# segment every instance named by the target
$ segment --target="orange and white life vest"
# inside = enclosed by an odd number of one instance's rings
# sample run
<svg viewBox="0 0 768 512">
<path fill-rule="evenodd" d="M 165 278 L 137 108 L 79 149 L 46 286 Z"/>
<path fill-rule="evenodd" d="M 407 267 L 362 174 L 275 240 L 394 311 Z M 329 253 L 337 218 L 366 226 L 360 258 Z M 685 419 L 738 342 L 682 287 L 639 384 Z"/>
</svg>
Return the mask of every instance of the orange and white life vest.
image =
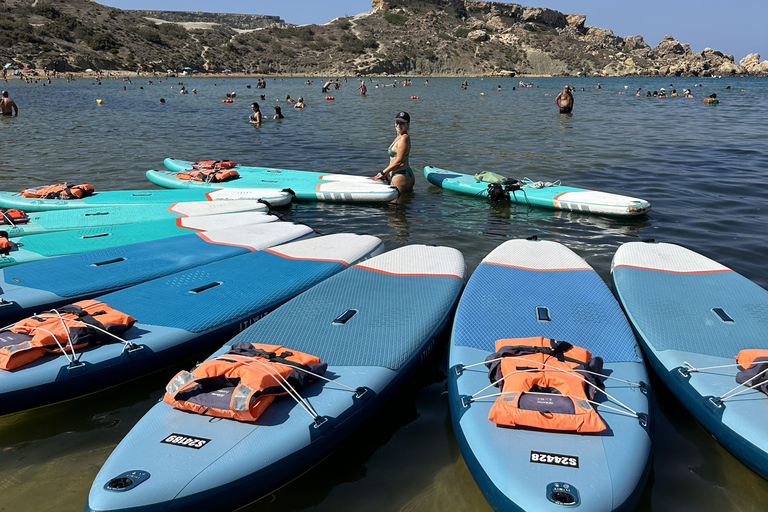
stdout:
<svg viewBox="0 0 768 512">
<path fill-rule="evenodd" d="M 61 184 L 43 186 L 26 189 L 21 192 L 22 196 L 31 198 L 52 199 L 68 200 L 73 199 L 80 199 L 92 195 L 95 189 L 93 185 L 85 184 L 70 186 L 65 183 Z"/>
<path fill-rule="evenodd" d="M 61 307 L 56 310 L 38 314 L 20 321 L 9 328 L 0 331 L 0 368 L 7 370 L 17 368 L 36 360 L 49 353 L 62 353 L 62 348 L 68 352 L 77 350 L 93 343 L 114 341 L 108 333 L 118 335 L 130 329 L 136 320 L 130 316 L 114 309 L 102 302 L 94 300 L 85 300 Z"/>
<path fill-rule="evenodd" d="M 738 364 L 738 372 L 736 376 L 737 383 L 750 387 L 768 394 L 768 350 L 762 349 L 746 349 L 739 352 L 735 358 Z"/>
<path fill-rule="evenodd" d="M 216 169 L 214 170 L 231 169 L 237 165 L 236 162 L 224 160 L 223 161 L 211 160 L 205 160 L 192 163 L 192 168 L 196 170 L 207 170 Z"/>
<path fill-rule="evenodd" d="M 502 393 L 491 408 L 488 418 L 496 424 L 508 426 L 522 426 L 548 430 L 588 433 L 600 432 L 606 429 L 606 425 L 588 401 L 594 397 L 595 389 L 586 382 L 590 382 L 595 386 L 602 386 L 596 376 L 575 370 L 585 369 L 598 373 L 602 373 L 602 358 L 593 358 L 588 350 L 560 341 L 539 337 L 499 339 L 495 345 L 496 352 L 486 359 L 491 381 L 501 388 Z"/>
<path fill-rule="evenodd" d="M 327 366 L 317 357 L 280 346 L 239 341 L 233 344 L 229 353 L 201 363 L 191 372 L 181 371 L 167 385 L 164 401 L 176 408 L 201 414 L 244 421 L 255 421 L 277 396 L 286 394 L 285 387 L 298 389 L 315 378 L 308 372 L 320 375 L 324 374 Z"/>
<path fill-rule="evenodd" d="M 12 225 L 28 223 L 29 222 L 29 218 L 25 212 L 21 210 L 12 208 L 6 209 L 0 209 L 0 225 Z"/>
<path fill-rule="evenodd" d="M 226 181 L 239 178 L 240 176 L 237 171 L 229 169 L 202 169 L 198 170 L 190 170 L 178 172 L 175 176 L 180 179 L 185 180 L 199 181 L 209 183 L 223 182 Z"/>
</svg>

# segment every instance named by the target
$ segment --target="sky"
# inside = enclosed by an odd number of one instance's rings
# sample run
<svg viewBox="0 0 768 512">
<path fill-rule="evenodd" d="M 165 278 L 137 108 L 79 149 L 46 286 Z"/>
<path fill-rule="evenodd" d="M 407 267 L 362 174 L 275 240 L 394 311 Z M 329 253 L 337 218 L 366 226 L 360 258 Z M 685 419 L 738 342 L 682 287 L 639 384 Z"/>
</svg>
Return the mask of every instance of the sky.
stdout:
<svg viewBox="0 0 768 512">
<path fill-rule="evenodd" d="M 768 59 L 768 31 L 765 27 L 768 19 L 768 0 L 743 0 L 733 4 L 712 0 L 693 0 L 688 2 L 677 0 L 518 0 L 524 5 L 546 7 L 567 13 L 586 14 L 588 25 L 611 29 L 621 37 L 642 34 L 649 45 L 655 46 L 667 35 L 671 35 L 683 43 L 689 43 L 694 53 L 709 47 L 735 56 L 737 62 L 749 53 L 760 53 L 762 60 Z M 371 0 L 215 0 L 96 0 L 100 3 L 123 9 L 140 9 L 218 12 L 276 15 L 293 24 L 321 24 L 339 16 L 352 15 L 371 10 Z"/>
</svg>

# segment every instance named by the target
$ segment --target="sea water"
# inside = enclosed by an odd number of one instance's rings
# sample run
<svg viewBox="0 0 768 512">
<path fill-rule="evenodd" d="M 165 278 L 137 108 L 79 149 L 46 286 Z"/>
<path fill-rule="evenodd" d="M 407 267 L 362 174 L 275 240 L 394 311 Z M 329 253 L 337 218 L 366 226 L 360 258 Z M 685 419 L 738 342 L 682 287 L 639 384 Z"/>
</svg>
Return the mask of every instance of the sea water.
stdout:
<svg viewBox="0 0 768 512">
<path fill-rule="evenodd" d="M 61 182 L 94 184 L 98 190 L 154 188 L 143 176 L 147 169 L 162 168 L 162 159 L 228 159 L 248 165 L 372 176 L 388 165 L 387 148 L 395 137 L 394 116 L 403 109 L 411 114 L 411 165 L 416 176 L 415 193 L 399 206 L 378 205 L 294 204 L 283 217 L 308 224 L 321 233 L 352 232 L 380 236 L 388 249 L 415 243 L 447 245 L 463 251 L 470 273 L 487 253 L 507 239 L 532 236 L 563 243 L 581 256 L 608 282 L 611 257 L 622 243 L 647 238 L 680 244 L 726 265 L 768 288 L 768 188 L 763 184 L 768 174 L 768 78 L 468 78 L 469 88 L 461 90 L 462 79 L 413 79 L 413 86 L 374 87 L 395 82 L 391 77 L 367 82 L 368 96 L 360 97 L 355 78 L 322 94 L 320 78 L 307 86 L 304 78 L 267 80 L 267 89 L 258 90 L 255 78 L 134 78 L 130 81 L 85 79 L 28 84 L 16 79 L 1 85 L 20 106 L 19 118 L 0 118 L 0 190 L 17 191 L 30 186 Z M 326 460 L 297 480 L 245 510 L 490 511 L 465 465 L 452 434 L 445 391 L 444 352 L 440 350 L 388 405 Z M 0 418 L 0 511 L 82 511 L 93 477 L 117 443 L 162 394 L 163 386 L 179 367 L 76 400 Z M 652 380 L 657 400 L 653 473 L 640 501 L 639 511 L 759 511 L 768 503 L 768 483 L 731 456 L 697 424 L 657 379 Z M 421 174 L 425 164 L 466 173 L 486 171 L 638 197 L 652 202 L 650 215 L 633 219 L 618 219 L 508 205 L 493 207 L 479 199 L 431 187 Z M 566 82 L 576 88 L 573 116 L 559 115 L 554 100 Z M 695 98 L 646 98 L 644 93 L 662 89 L 692 89 Z M 257 127 L 247 123 L 254 100 L 270 118 Z M 298 112 L 284 97 L 303 98 L 308 107 Z M 701 100 L 714 92 L 722 101 L 709 107 Z M 271 120 L 275 105 L 280 106 L 286 119 Z M 398 307 L 393 304 L 387 313 L 397 323 Z M 231 92 L 237 93 L 233 104 L 220 102 Z M 520 80 L 535 86 L 519 89 Z M 179 364 L 187 369 L 195 358 Z M 189 94 L 179 95 L 182 82 Z"/>
</svg>

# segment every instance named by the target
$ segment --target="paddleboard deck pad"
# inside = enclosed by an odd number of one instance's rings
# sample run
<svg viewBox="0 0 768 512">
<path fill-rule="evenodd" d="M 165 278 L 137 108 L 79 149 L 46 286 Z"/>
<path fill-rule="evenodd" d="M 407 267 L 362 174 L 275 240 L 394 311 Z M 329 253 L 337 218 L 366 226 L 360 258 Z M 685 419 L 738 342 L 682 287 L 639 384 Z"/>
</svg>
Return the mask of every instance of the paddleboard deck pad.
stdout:
<svg viewBox="0 0 768 512">
<path fill-rule="evenodd" d="M 693 251 L 673 244 L 632 242 L 624 244 L 617 250 L 612 263 L 612 279 L 615 292 L 636 332 L 651 365 L 663 382 L 710 434 L 735 456 L 763 477 L 768 478 L 768 398 L 763 392 L 738 383 L 735 376 L 739 371 L 735 357 L 744 349 L 768 350 L 768 329 L 765 324 L 768 307 L 768 291 L 727 267 Z"/>
<path fill-rule="evenodd" d="M 523 182 L 525 186 L 520 190 L 509 194 L 509 200 L 515 203 L 561 210 L 567 210 L 592 214 L 619 216 L 636 216 L 648 213 L 651 207 L 650 203 L 642 199 L 596 191 L 558 185 L 545 186 L 540 188 L 533 187 L 533 182 Z M 487 198 L 489 183 L 476 181 L 473 175 L 459 173 L 429 166 L 425 166 L 424 171 L 425 176 L 430 183 L 441 188 L 478 197 Z"/>
<path fill-rule="evenodd" d="M 625 316 L 603 281 L 586 262 L 565 246 L 549 241 L 513 240 L 503 243 L 483 259 L 468 282 L 457 309 L 449 351 L 448 394 L 452 425 L 464 460 L 481 491 L 495 511 L 560 512 L 571 508 L 593 512 L 631 511 L 637 501 L 650 468 L 651 430 L 648 378 L 638 346 Z M 575 431 L 498 425 L 489 419 L 492 405 L 516 398 L 515 392 L 499 397 L 500 389 L 493 386 L 484 360 L 496 351 L 496 340 L 522 338 L 537 337 L 566 342 L 587 350 L 604 361 L 604 373 L 617 380 L 604 379 L 605 393 L 596 392 L 592 400 L 600 406 L 591 405 L 608 429 L 580 434 Z M 546 388 L 537 393 L 535 388 L 520 388 L 520 410 L 525 409 L 524 398 L 538 400 L 538 406 L 557 407 Z M 519 372 L 538 372 L 536 364 L 523 362 L 505 378 Z"/>
<path fill-rule="evenodd" d="M 103 466 L 93 483 L 86 510 L 183 511 L 195 506 L 203 510 L 231 510 L 272 491 L 316 464 L 385 402 L 408 375 L 414 371 L 430 351 L 437 335 L 446 326 L 463 284 L 464 262 L 460 252 L 446 247 L 406 246 L 362 262 L 315 286 L 243 331 L 211 357 L 225 354 L 235 342 L 270 343 L 314 355 L 329 365 L 325 374 L 329 382 L 318 380 L 302 388 L 301 395 L 315 413 L 310 413 L 288 396 L 278 397 L 254 422 L 220 419 L 179 410 L 163 402 L 154 406 L 125 437 Z M 394 303 L 404 316 L 400 322 L 391 322 L 386 313 Z M 127 474 L 135 484 L 118 491 L 116 486 Z"/>
</svg>

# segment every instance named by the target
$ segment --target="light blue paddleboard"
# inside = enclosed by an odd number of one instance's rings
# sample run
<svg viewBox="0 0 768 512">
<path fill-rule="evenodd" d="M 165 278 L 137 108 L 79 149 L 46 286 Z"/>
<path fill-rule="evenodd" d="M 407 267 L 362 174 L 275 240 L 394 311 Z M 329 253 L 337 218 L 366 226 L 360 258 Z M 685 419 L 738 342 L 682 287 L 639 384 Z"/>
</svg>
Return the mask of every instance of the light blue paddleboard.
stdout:
<svg viewBox="0 0 768 512">
<path fill-rule="evenodd" d="M 310 414 L 289 396 L 278 397 L 254 423 L 214 418 L 176 409 L 162 402 L 154 406 L 119 444 L 96 477 L 88 497 L 87 511 L 143 511 L 232 510 L 271 492 L 313 466 L 376 411 L 429 354 L 439 333 L 447 324 L 463 284 L 464 262 L 460 252 L 446 247 L 406 246 L 356 265 L 318 285 L 256 322 L 213 355 L 222 355 L 237 341 L 275 344 L 314 355 L 328 364 L 327 381 L 317 380 L 300 391 L 316 414 Z M 391 321 L 389 311 L 395 306 L 400 314 L 398 322 Z"/>
<path fill-rule="evenodd" d="M 522 189 L 510 194 L 510 200 L 515 203 L 561 210 L 568 210 L 587 213 L 616 216 L 634 216 L 646 214 L 650 210 L 651 206 L 649 202 L 642 199 L 602 192 L 558 185 L 545 186 L 540 188 L 533 182 L 524 182 Z M 433 167 L 427 165 L 424 169 L 425 178 L 432 184 L 445 189 L 487 199 L 489 183 L 476 181 L 473 175 L 464 174 Z"/>
<path fill-rule="evenodd" d="M 13 246 L 8 255 L 0 255 L 0 268 L 52 257 L 113 247 L 145 241 L 184 235 L 196 231 L 205 231 L 216 228 L 272 222 L 278 219 L 260 212 L 239 212 L 217 215 L 171 219 L 120 225 L 63 231 L 18 237 L 10 240 Z"/>
<path fill-rule="evenodd" d="M 25 222 L 13 222 L 6 214 L 4 218 L 0 212 L 0 230 L 6 231 L 10 237 L 14 237 L 90 227 L 102 227 L 160 220 L 249 211 L 268 212 L 268 205 L 258 200 L 239 200 L 237 201 L 212 201 L 182 202 L 169 205 L 158 204 L 109 206 L 96 208 L 78 208 L 67 210 L 57 210 L 29 213 Z"/>
<path fill-rule="evenodd" d="M 324 174 L 315 172 L 256 167 L 235 166 L 240 178 L 220 183 L 208 183 L 177 178 L 175 173 L 192 169 L 192 162 L 167 158 L 164 162 L 168 170 L 147 170 L 147 178 L 155 184 L 165 188 L 223 188 L 236 187 L 243 188 L 252 187 L 290 189 L 298 200 L 342 202 L 389 202 L 397 198 L 399 193 L 396 188 L 389 186 L 386 182 L 370 180 L 369 178 L 347 174 Z"/>
<path fill-rule="evenodd" d="M 673 244 L 632 242 L 623 245 L 617 250 L 612 263 L 612 279 L 615 292 L 636 332 L 651 365 L 663 382 L 714 438 L 739 459 L 762 476 L 768 478 L 768 397 L 763 393 L 736 382 L 736 355 L 743 349 L 768 349 L 768 291 L 723 265 L 685 248 Z"/>
<path fill-rule="evenodd" d="M 651 432 L 648 378 L 638 346 L 627 320 L 606 285 L 587 263 L 563 245 L 548 241 L 512 240 L 501 245 L 484 258 L 471 277 L 458 306 L 449 350 L 448 395 L 453 428 L 463 457 L 480 490 L 495 511 L 558 512 L 572 509 L 592 512 L 633 511 L 648 473 L 651 448 Z M 489 420 L 489 412 L 499 390 L 492 386 L 484 360 L 494 352 L 497 339 L 538 337 L 564 341 L 591 351 L 593 357 L 602 357 L 607 375 L 618 380 L 604 380 L 605 390 L 612 398 L 598 391 L 593 399 L 600 406 L 593 406 L 608 428 L 603 432 L 592 434 L 500 426 Z"/>
<path fill-rule="evenodd" d="M 282 206 L 290 203 L 292 196 L 289 192 L 277 190 L 273 187 L 266 189 L 231 189 L 223 190 L 218 187 L 212 189 L 178 190 L 128 190 L 97 192 L 87 198 L 65 200 L 28 198 L 14 192 L 0 192 L 0 208 L 15 208 L 27 211 L 40 211 L 79 208 L 88 208 L 109 206 L 130 205 L 163 204 L 167 206 L 180 202 L 190 202 L 239 199 L 264 200 L 269 202 L 273 207 Z"/>
<path fill-rule="evenodd" d="M 210 343 L 230 337 L 291 298 L 380 248 L 382 242 L 378 238 L 362 235 L 329 235 L 330 242 L 324 237 L 295 242 L 268 250 L 252 252 L 184 271 L 95 298 L 137 319 L 137 323 L 121 336 L 126 341 L 95 345 L 75 352 L 77 356 L 49 355 L 14 370 L 0 370 L 0 414 L 36 407 L 75 397 L 136 378 L 194 355 L 204 349 L 211 349 Z"/>
<path fill-rule="evenodd" d="M 0 326 L 5 326 L 31 314 L 99 295 L 188 269 L 312 235 L 314 231 L 309 226 L 275 222 L 244 226 L 238 226 L 201 232 L 46 259 L 0 269 Z"/>
</svg>

